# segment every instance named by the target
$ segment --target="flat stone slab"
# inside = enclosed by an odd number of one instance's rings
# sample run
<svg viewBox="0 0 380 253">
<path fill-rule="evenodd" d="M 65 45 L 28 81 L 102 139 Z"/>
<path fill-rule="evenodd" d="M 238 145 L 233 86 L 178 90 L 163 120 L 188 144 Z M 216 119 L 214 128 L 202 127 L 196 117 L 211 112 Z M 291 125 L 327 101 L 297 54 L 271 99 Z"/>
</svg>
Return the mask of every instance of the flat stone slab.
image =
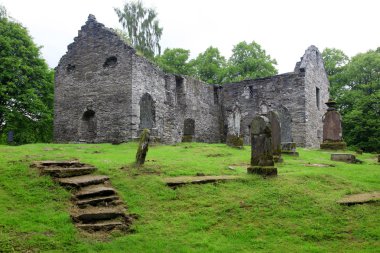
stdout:
<svg viewBox="0 0 380 253">
<path fill-rule="evenodd" d="M 72 177 L 76 176 L 85 175 L 93 173 L 97 169 L 94 167 L 89 167 L 85 166 L 87 167 L 52 167 L 42 168 L 41 171 L 42 174 L 46 174 L 57 178 Z"/>
<path fill-rule="evenodd" d="M 60 178 L 56 180 L 60 185 L 72 187 L 80 187 L 98 184 L 100 184 L 110 179 L 109 178 L 108 176 L 100 175 L 84 175 L 82 176 L 70 177 L 64 178 Z"/>
<path fill-rule="evenodd" d="M 181 186 L 187 184 L 200 184 L 211 183 L 221 181 L 226 181 L 239 179 L 242 177 L 238 176 L 223 175 L 221 176 L 186 176 L 174 177 L 164 178 L 163 180 L 166 184 L 166 185 L 170 187 L 174 187 Z"/>
<path fill-rule="evenodd" d="M 356 163 L 356 161 L 357 161 L 355 156 L 351 154 L 331 154 L 331 160 L 336 161 L 340 161 L 350 163 Z"/>
<path fill-rule="evenodd" d="M 337 202 L 338 203 L 342 205 L 351 205 L 368 203 L 373 202 L 380 201 L 380 192 L 369 192 L 371 193 L 367 193 L 355 194 L 346 196 Z"/>
<path fill-rule="evenodd" d="M 113 204 L 111 203 L 118 204 L 115 201 L 119 200 L 119 197 L 115 195 L 111 195 L 111 196 L 100 197 L 86 198 L 88 199 L 79 200 L 75 202 L 77 206 L 81 208 L 87 206 L 87 205 L 96 206 L 101 206 L 99 205 L 107 206 Z"/>
<path fill-rule="evenodd" d="M 106 207 L 91 207 L 89 208 L 73 210 L 71 213 L 71 216 L 73 220 L 77 222 L 88 223 L 105 220 L 109 220 L 121 217 L 125 217 L 126 216 L 123 209 L 115 207 L 116 208 Z"/>
<path fill-rule="evenodd" d="M 80 199 L 91 198 L 95 197 L 108 196 L 116 194 L 116 192 L 113 187 L 108 187 L 101 185 L 95 185 L 93 186 L 88 186 L 83 188 L 74 195 L 76 197 L 74 198 Z"/>
</svg>

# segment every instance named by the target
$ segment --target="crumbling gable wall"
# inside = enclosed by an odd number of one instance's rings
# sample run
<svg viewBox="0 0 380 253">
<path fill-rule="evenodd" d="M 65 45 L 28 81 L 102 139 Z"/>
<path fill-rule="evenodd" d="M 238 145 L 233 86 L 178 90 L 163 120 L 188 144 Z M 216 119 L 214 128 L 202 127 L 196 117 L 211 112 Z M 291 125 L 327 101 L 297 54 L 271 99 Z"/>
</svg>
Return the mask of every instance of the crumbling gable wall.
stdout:
<svg viewBox="0 0 380 253">
<path fill-rule="evenodd" d="M 291 123 L 291 132 L 284 133 L 284 137 L 288 137 L 286 141 L 296 142 L 298 146 L 313 147 L 318 147 L 322 140 L 322 119 L 323 113 L 327 110 L 324 104 L 328 99 L 328 90 L 329 84 L 323 64 L 322 58 L 318 50 L 315 46 L 311 46 L 306 51 L 300 62 L 296 64 L 295 71 L 271 77 L 243 81 L 238 83 L 227 84 L 223 86 L 223 104 L 225 117 L 224 121 L 225 135 L 231 131 L 228 120 L 234 111 L 234 108 L 239 107 L 241 111 L 240 133 L 247 145 L 250 140 L 250 123 L 254 116 L 267 113 L 270 111 L 277 111 L 284 122 Z"/>
<path fill-rule="evenodd" d="M 322 118 L 327 109 L 326 103 L 329 98 L 329 83 L 321 54 L 315 46 L 310 46 L 306 51 L 300 62 L 296 66 L 295 73 L 305 73 L 305 108 L 306 110 L 305 114 L 306 128 L 305 130 L 307 134 L 306 142 L 305 146 L 310 147 L 318 147 L 322 141 L 323 127 Z"/>
<path fill-rule="evenodd" d="M 79 32 L 73 43 L 68 46 L 68 51 L 61 59 L 56 69 L 55 80 L 54 138 L 58 142 L 78 141 L 95 142 L 111 142 L 115 140 L 126 140 L 130 122 L 128 116 L 131 112 L 131 97 L 132 65 L 131 56 L 134 50 L 123 43 L 116 34 L 96 21 L 95 17 L 90 15 L 88 20 Z M 89 128 L 92 132 L 88 135 Z"/>
</svg>

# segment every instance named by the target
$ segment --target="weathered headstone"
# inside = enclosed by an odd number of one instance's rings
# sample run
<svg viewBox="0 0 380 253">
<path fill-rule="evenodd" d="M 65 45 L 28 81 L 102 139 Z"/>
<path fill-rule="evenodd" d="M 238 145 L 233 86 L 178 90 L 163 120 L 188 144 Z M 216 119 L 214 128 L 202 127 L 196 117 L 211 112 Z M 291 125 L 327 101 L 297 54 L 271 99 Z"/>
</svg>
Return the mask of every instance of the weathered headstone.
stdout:
<svg viewBox="0 0 380 253">
<path fill-rule="evenodd" d="M 272 145 L 272 141 L 271 126 L 268 118 L 263 116 L 256 116 L 253 120 L 251 126 L 251 166 L 247 168 L 247 173 L 253 173 L 266 176 L 273 176 L 277 175 L 277 168 L 274 167 L 273 154 Z"/>
<path fill-rule="evenodd" d="M 277 112 L 271 111 L 268 115 L 270 122 L 271 126 L 272 140 L 272 144 L 273 156 L 274 162 L 283 162 L 283 160 L 281 156 L 281 128 L 279 118 L 279 116 Z"/>
<path fill-rule="evenodd" d="M 299 154 L 300 153 L 296 152 L 296 143 L 294 142 L 284 142 L 282 143 L 281 144 L 281 153 L 284 154 L 295 156 L 299 156 Z"/>
<path fill-rule="evenodd" d="M 240 133 L 241 115 L 240 108 L 236 105 L 232 112 L 228 114 L 227 120 L 228 134 L 227 132 L 226 144 L 229 146 L 233 147 L 242 148 L 243 146 L 243 139 Z"/>
<path fill-rule="evenodd" d="M 8 144 L 13 144 L 14 142 L 14 131 L 9 131 L 7 136 L 7 140 Z"/>
<path fill-rule="evenodd" d="M 329 100 L 326 104 L 328 107 L 327 111 L 323 117 L 323 142 L 320 146 L 321 149 L 333 149 L 331 150 L 345 149 L 347 143 L 343 142 L 342 135 L 341 118 L 340 114 L 336 110 L 336 101 Z"/>
<path fill-rule="evenodd" d="M 144 129 L 141 134 L 138 148 L 136 155 L 136 165 L 139 166 L 144 164 L 145 160 L 148 150 L 150 139 L 150 130 L 148 129 Z"/>
</svg>

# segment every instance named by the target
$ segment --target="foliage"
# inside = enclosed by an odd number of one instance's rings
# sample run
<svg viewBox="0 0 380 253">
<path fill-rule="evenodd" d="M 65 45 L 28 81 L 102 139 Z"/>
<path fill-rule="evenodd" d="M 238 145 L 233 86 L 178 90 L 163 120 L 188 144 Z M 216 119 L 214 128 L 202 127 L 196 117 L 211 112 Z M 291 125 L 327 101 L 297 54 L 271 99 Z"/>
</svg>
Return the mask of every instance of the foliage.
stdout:
<svg viewBox="0 0 380 253">
<path fill-rule="evenodd" d="M 187 50 L 179 48 L 175 48 L 171 49 L 167 48 L 162 55 L 155 57 L 155 61 L 160 68 L 166 72 L 175 74 L 184 75 L 190 75 L 192 74 L 192 70 L 188 60 L 189 60 L 190 50 Z"/>
<path fill-rule="evenodd" d="M 7 18 L 8 17 L 6 8 L 4 6 L 0 5 L 0 19 L 5 18 Z"/>
<path fill-rule="evenodd" d="M 1 45 L 0 58 L 0 135 L 2 142 L 4 142 L 8 131 L 14 131 L 14 139 L 15 143 L 39 142 L 48 142 L 52 140 L 53 82 L 54 73 L 50 70 L 45 62 L 40 55 L 39 49 L 32 40 L 26 29 L 18 23 L 11 21 L 3 17 L 0 21 L 0 45 Z"/>
<path fill-rule="evenodd" d="M 247 79 L 253 79 L 270 76 L 277 74 L 275 66 L 277 64 L 276 60 L 271 58 L 270 55 L 267 55 L 265 50 L 261 48 L 261 46 L 254 41 L 248 44 L 247 42 L 243 41 L 234 46 L 231 57 L 230 57 L 228 62 L 227 79 L 226 81 L 231 82 L 236 82 L 241 81 Z"/>
<path fill-rule="evenodd" d="M 114 30 L 119 37 L 127 44 L 131 46 L 132 44 L 131 40 L 127 33 L 123 30 L 118 28 L 114 28 Z"/>
<path fill-rule="evenodd" d="M 347 58 L 342 51 L 334 49 L 325 49 L 323 54 L 324 60 L 330 74 L 329 78 L 331 89 L 331 96 L 337 100 L 342 117 L 343 125 L 343 135 L 348 145 L 362 149 L 368 152 L 380 152 L 380 47 L 376 50 L 370 50 L 365 53 L 358 54 L 348 61 Z"/>
<path fill-rule="evenodd" d="M 119 20 L 123 27 L 125 29 L 133 47 L 138 51 L 142 52 L 145 57 L 152 59 L 156 54 L 161 55 L 161 48 L 159 43 L 162 35 L 163 28 L 159 26 L 159 22 L 157 19 L 157 12 L 153 9 L 144 7 L 142 2 L 139 0 L 125 3 L 122 9 L 114 8 Z"/>
<path fill-rule="evenodd" d="M 225 78 L 225 72 L 227 63 L 225 58 L 221 55 L 218 48 L 211 47 L 207 48 L 204 53 L 200 53 L 197 58 L 191 61 L 191 64 L 194 69 L 196 77 L 205 82 L 212 84 L 221 84 Z"/>
<path fill-rule="evenodd" d="M 250 148 L 239 150 L 220 144 L 189 143 L 172 146 L 155 145 L 150 148 L 144 168 L 133 168 L 137 143 L 131 142 L 115 146 L 110 144 L 37 144 L 18 146 L 0 146 L 0 251 L 13 252 L 280 252 L 377 252 L 380 245 L 380 205 L 376 203 L 348 207 L 339 205 L 335 202 L 347 194 L 379 190 L 380 165 L 375 162 L 375 155 L 365 154 L 356 156 L 365 164 L 349 164 L 331 161 L 329 152 L 298 148 L 301 157 L 284 156 L 285 162 L 277 165 L 279 176 L 275 179 L 264 179 L 255 175 L 247 175 L 246 171 L 250 158 Z M 52 181 L 50 177 L 40 176 L 37 170 L 28 167 L 33 160 L 76 159 L 97 166 L 100 174 L 108 175 L 123 201 L 128 205 L 128 213 L 137 214 L 139 218 L 133 221 L 133 233 L 113 233 L 107 238 L 105 234 L 88 236 L 76 229 L 69 216 L 70 193 Z M 221 175 L 226 174 L 242 176 L 241 180 L 222 183 L 183 186 L 174 190 L 164 185 L 161 178 L 169 176 L 192 175 L 203 173 L 207 175 Z M 326 164 L 330 167 L 307 167 L 314 164 Z"/>
</svg>

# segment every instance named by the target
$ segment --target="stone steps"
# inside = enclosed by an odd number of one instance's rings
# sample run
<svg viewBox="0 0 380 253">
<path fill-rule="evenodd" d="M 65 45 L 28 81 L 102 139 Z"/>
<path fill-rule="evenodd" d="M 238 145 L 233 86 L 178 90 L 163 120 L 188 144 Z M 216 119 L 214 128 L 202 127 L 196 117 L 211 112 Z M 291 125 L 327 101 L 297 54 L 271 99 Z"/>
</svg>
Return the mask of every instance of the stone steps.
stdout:
<svg viewBox="0 0 380 253">
<path fill-rule="evenodd" d="M 87 175 L 92 173 L 96 171 L 96 168 L 94 167 L 73 167 L 65 168 L 53 167 L 50 167 L 46 168 L 42 168 L 41 170 L 41 174 L 44 174 L 49 175 L 53 177 L 60 178 L 72 177 L 76 176 Z"/>
<path fill-rule="evenodd" d="M 85 199 L 76 201 L 75 204 L 80 208 L 88 206 L 108 206 L 116 204 L 119 204 L 119 202 L 117 202 L 119 199 L 120 198 L 116 195 L 110 195 L 112 196 L 100 197 L 87 198 Z"/>
<path fill-rule="evenodd" d="M 93 223 L 97 221 L 111 220 L 112 219 L 119 218 L 123 218 L 126 216 L 124 211 L 120 208 L 114 207 L 91 207 L 83 209 L 79 209 L 72 211 L 71 216 L 74 221 L 84 223 Z"/>
<path fill-rule="evenodd" d="M 98 184 L 104 183 L 105 181 L 109 180 L 109 176 L 99 175 L 81 175 L 83 176 L 79 176 L 64 178 L 60 178 L 56 180 L 60 185 L 68 187 L 81 187 Z"/>
<path fill-rule="evenodd" d="M 104 231 L 109 231 L 115 229 L 123 230 L 128 229 L 128 225 L 124 223 L 126 222 L 120 221 L 115 221 L 111 220 L 113 221 L 97 222 L 99 223 L 89 224 L 77 224 L 77 227 L 83 230 L 85 230 L 89 232 Z"/>
<path fill-rule="evenodd" d="M 74 194 L 74 197 L 77 199 L 83 199 L 97 197 L 104 196 L 108 196 L 116 194 L 116 192 L 113 187 L 109 187 L 102 185 L 93 185 L 85 187 L 84 187 Z"/>
<path fill-rule="evenodd" d="M 96 171 L 95 167 L 75 161 L 41 161 L 39 162 L 34 162 L 31 166 L 39 169 L 41 174 L 49 175 L 59 184 L 67 188 L 74 189 L 72 197 L 73 206 L 70 210 L 70 215 L 77 228 L 90 232 L 105 231 L 109 231 L 116 229 L 127 231 L 133 219 L 133 216 L 128 216 L 125 212 L 125 206 L 118 196 L 117 192 L 111 185 L 109 181 L 109 177 L 104 175 L 91 175 Z"/>
</svg>

